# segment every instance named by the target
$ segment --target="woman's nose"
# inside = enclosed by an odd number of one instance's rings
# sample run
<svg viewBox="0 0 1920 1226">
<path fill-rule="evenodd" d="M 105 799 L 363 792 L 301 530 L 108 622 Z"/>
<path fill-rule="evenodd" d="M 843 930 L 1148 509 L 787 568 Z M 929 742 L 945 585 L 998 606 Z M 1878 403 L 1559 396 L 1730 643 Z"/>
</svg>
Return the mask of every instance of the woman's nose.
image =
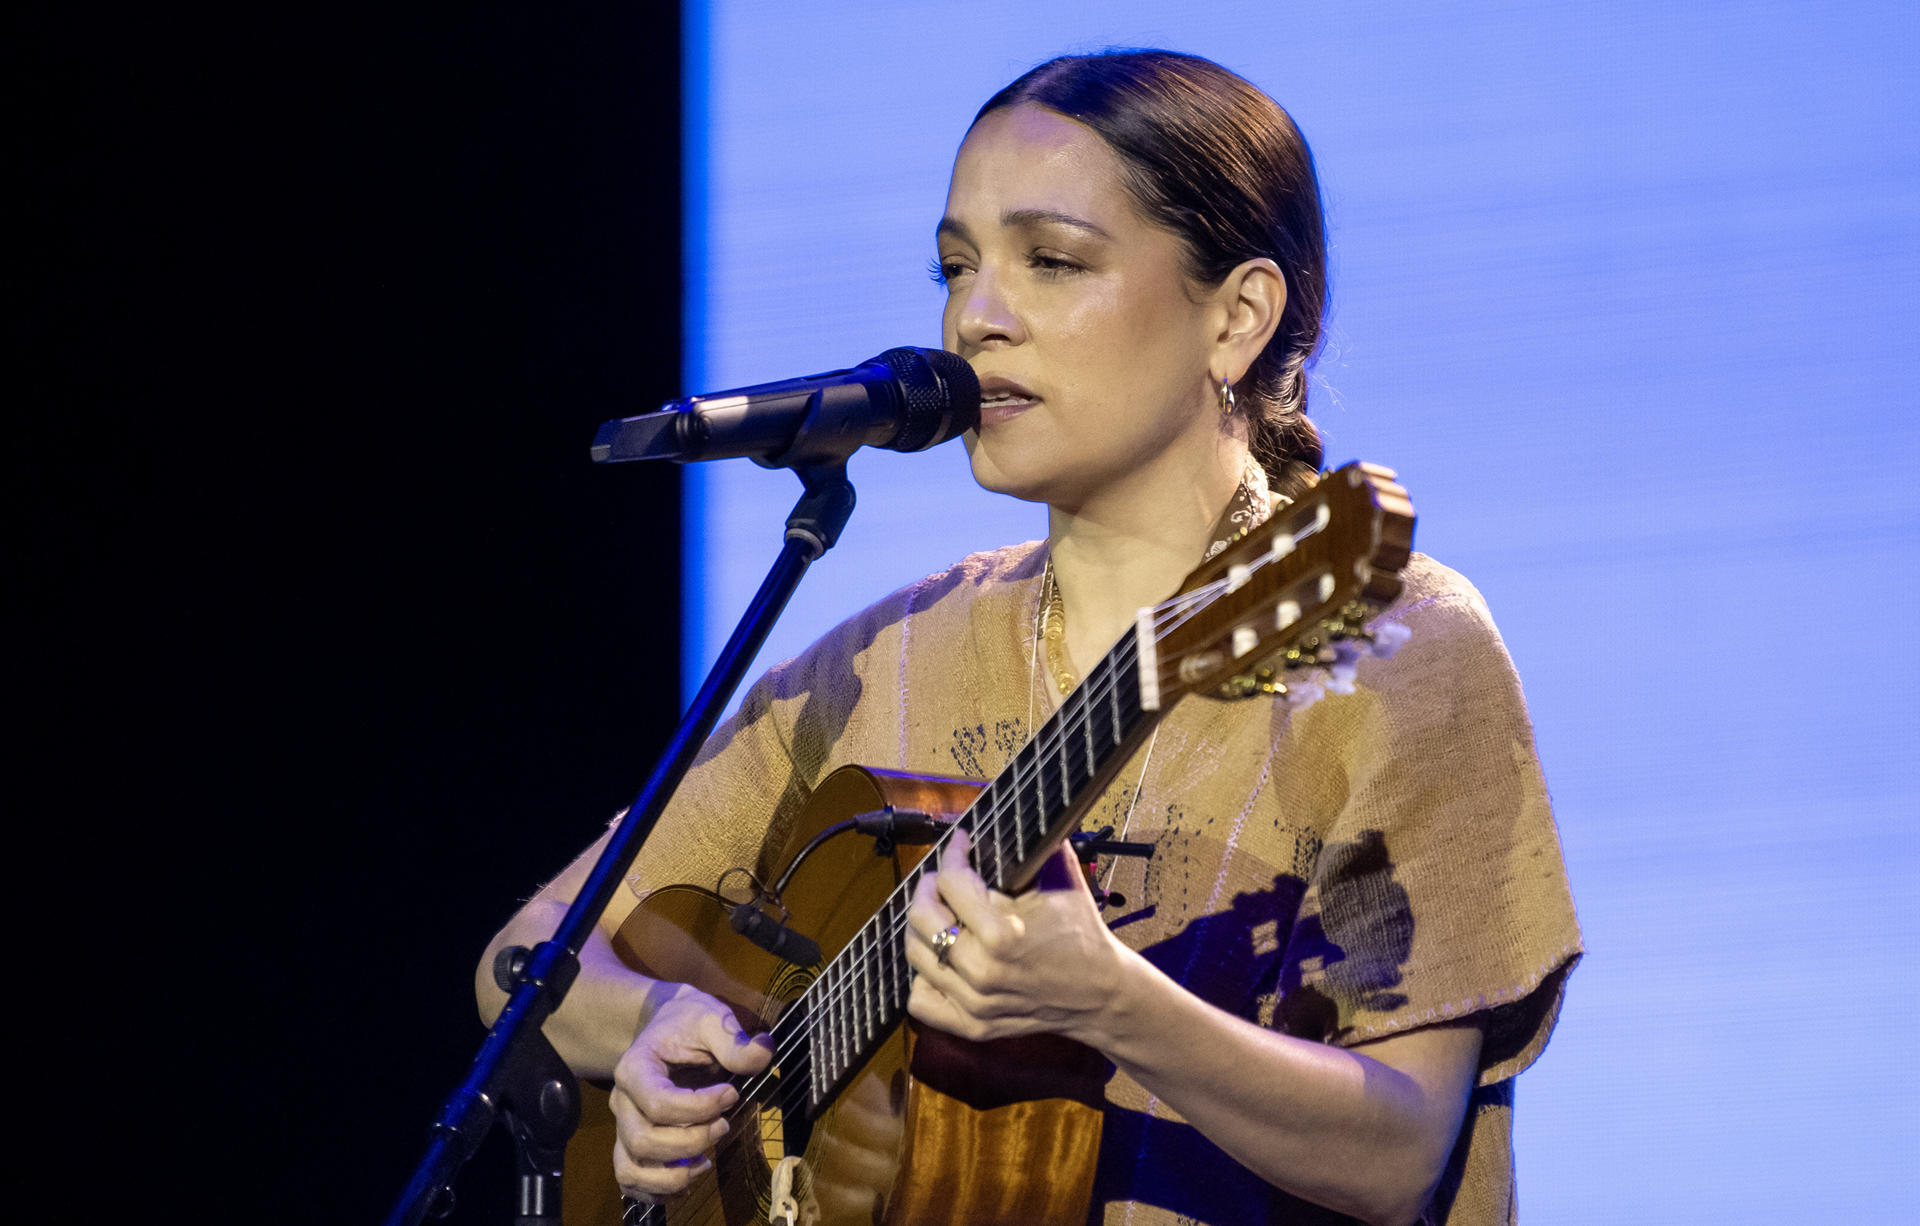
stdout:
<svg viewBox="0 0 1920 1226">
<path fill-rule="evenodd" d="M 1024 338 L 1019 317 L 1005 293 L 1002 280 L 987 268 L 982 268 L 970 278 L 958 307 L 957 332 L 959 342 L 971 348 L 985 348 L 995 344 L 1015 344 Z"/>
</svg>

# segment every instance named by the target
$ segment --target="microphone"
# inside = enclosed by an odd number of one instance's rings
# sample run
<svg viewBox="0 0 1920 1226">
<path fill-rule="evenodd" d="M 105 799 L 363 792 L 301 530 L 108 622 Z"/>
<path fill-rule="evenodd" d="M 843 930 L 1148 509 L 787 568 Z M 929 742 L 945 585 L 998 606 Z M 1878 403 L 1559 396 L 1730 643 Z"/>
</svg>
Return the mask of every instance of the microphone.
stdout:
<svg viewBox="0 0 1920 1226">
<path fill-rule="evenodd" d="M 592 444 L 592 459 L 599 463 L 662 459 L 684 462 L 747 457 L 766 467 L 790 467 L 843 460 L 864 444 L 900 451 L 920 451 L 978 426 L 980 393 L 977 376 L 965 359 L 944 350 L 903 347 L 889 350 L 854 368 L 671 401 L 658 412 L 602 423 Z"/>
</svg>

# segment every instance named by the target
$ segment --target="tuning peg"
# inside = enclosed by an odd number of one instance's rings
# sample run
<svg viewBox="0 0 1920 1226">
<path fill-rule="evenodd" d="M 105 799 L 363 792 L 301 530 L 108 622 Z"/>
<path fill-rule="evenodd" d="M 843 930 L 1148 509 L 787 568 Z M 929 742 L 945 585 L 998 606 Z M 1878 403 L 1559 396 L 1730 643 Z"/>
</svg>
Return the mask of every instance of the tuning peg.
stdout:
<svg viewBox="0 0 1920 1226">
<path fill-rule="evenodd" d="M 1198 651 L 1183 659 L 1178 666 L 1178 675 L 1184 683 L 1195 684 L 1208 674 L 1226 663 L 1227 659 L 1224 653 L 1216 651 Z"/>
<path fill-rule="evenodd" d="M 1273 668 L 1264 666 L 1250 672 L 1237 674 L 1228 678 L 1217 686 L 1214 691 L 1216 697 L 1232 700 L 1244 699 L 1259 696 L 1286 696 L 1288 687 L 1276 680 Z"/>
<path fill-rule="evenodd" d="M 1319 667 L 1333 663 L 1337 657 L 1333 648 L 1327 643 L 1316 638 L 1310 638 L 1287 650 L 1281 658 L 1284 666 L 1290 669 Z"/>
</svg>

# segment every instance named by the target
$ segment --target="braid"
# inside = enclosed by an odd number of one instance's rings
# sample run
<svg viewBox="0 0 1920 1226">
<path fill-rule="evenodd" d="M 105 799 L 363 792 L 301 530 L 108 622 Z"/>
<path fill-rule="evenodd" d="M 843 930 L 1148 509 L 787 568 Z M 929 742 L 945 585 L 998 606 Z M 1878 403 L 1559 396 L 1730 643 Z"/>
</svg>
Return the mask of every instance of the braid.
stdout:
<svg viewBox="0 0 1920 1226">
<path fill-rule="evenodd" d="M 1305 413 L 1308 389 L 1304 358 L 1288 362 L 1284 390 L 1276 397 L 1249 397 L 1249 446 L 1256 461 L 1266 471 L 1272 491 L 1296 499 L 1312 487 L 1324 462 L 1324 451 L 1319 431 Z"/>
</svg>

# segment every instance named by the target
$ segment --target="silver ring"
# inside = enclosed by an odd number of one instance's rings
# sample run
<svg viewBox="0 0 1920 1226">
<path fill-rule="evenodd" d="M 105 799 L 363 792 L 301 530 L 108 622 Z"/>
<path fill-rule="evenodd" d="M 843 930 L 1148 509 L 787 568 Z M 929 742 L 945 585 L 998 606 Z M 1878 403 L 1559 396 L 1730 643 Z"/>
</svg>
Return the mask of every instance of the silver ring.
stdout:
<svg viewBox="0 0 1920 1226">
<path fill-rule="evenodd" d="M 948 966 L 951 950 L 964 927 L 958 923 L 942 930 L 928 940 L 935 952 L 937 962 L 943 967 Z"/>
</svg>

